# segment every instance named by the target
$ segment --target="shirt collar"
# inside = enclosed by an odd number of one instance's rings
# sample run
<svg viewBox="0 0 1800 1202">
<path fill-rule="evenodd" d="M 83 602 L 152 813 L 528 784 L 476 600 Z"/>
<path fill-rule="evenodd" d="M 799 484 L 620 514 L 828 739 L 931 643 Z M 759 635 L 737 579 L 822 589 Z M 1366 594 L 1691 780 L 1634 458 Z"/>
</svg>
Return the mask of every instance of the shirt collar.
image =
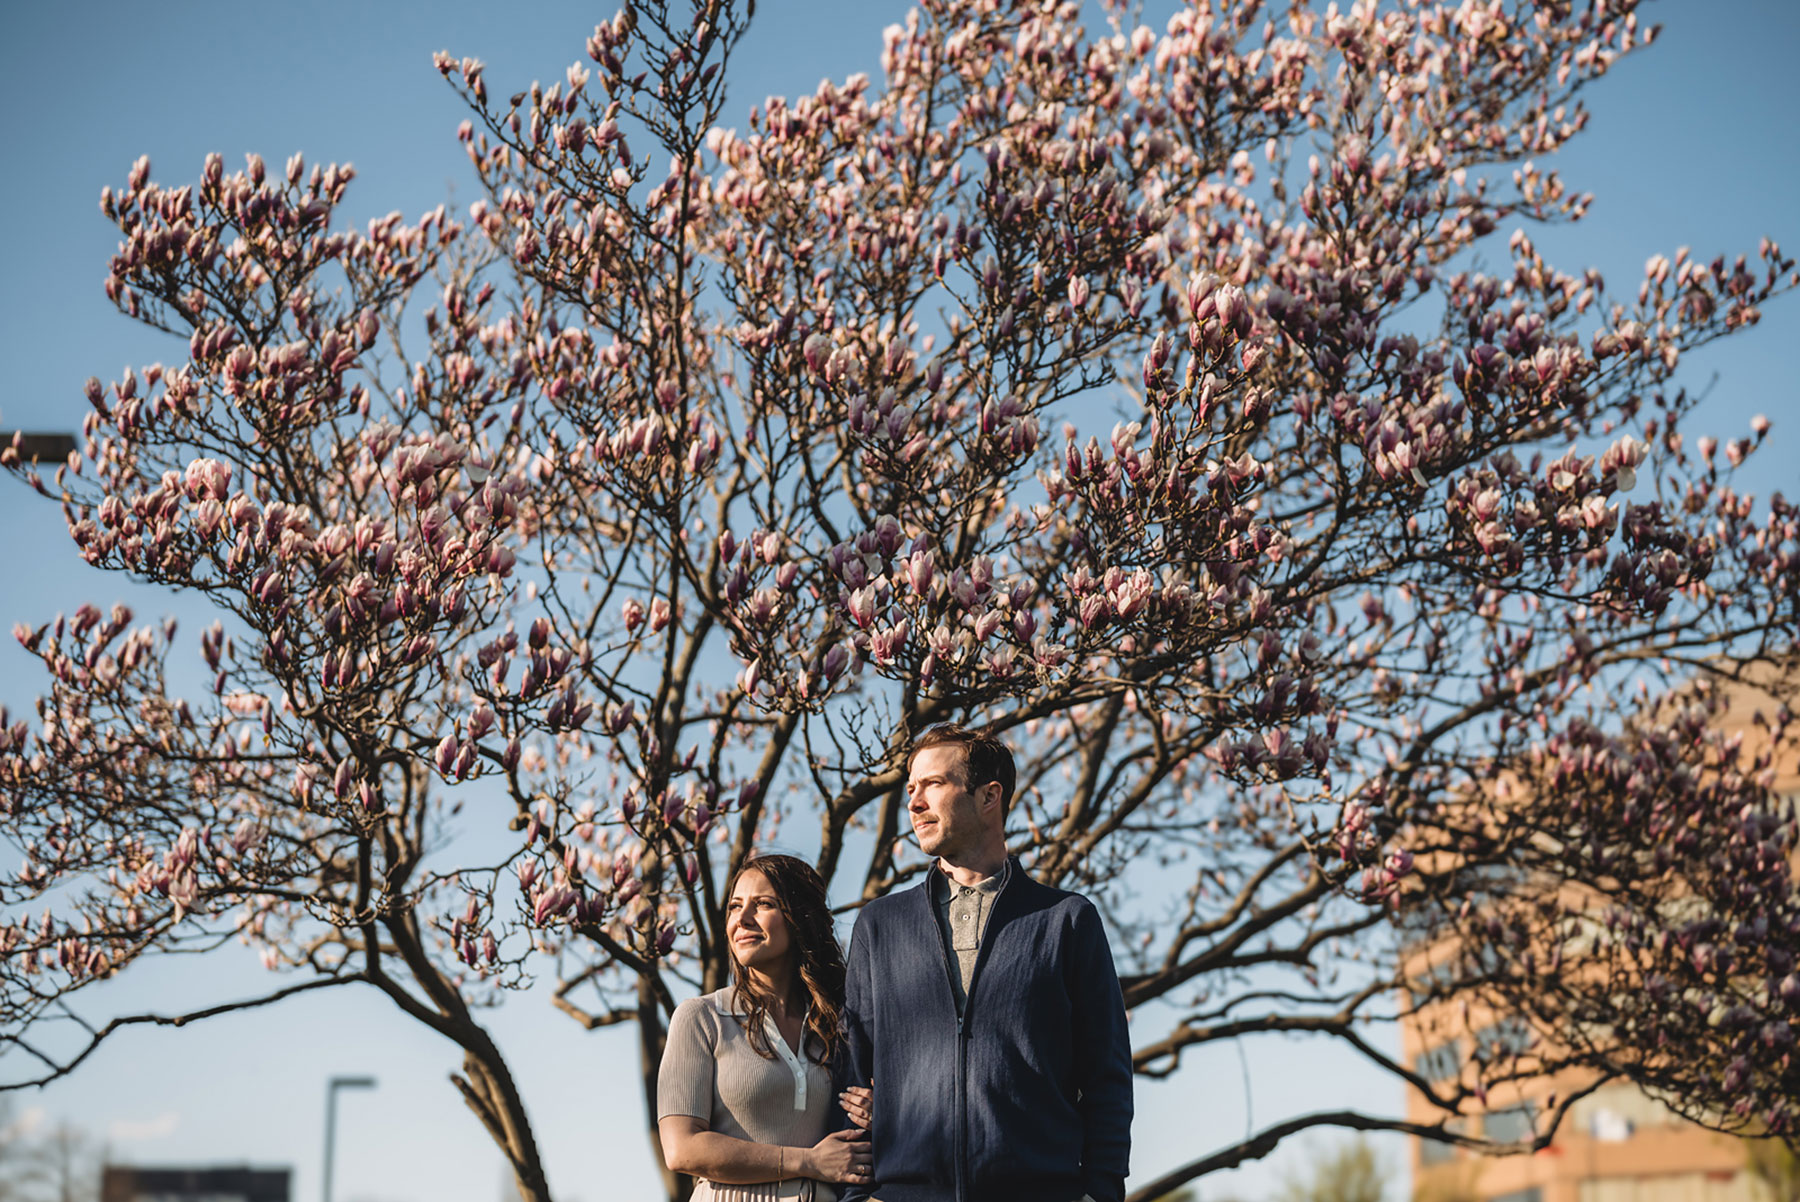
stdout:
<svg viewBox="0 0 1800 1202">
<path fill-rule="evenodd" d="M 967 887 L 991 896 L 998 894 L 1004 887 L 1009 879 L 1012 868 L 1012 860 L 1009 855 L 999 871 L 979 881 L 973 886 Z M 934 865 L 931 886 L 932 896 L 941 899 L 947 899 L 951 894 L 951 887 L 954 883 L 949 877 L 940 858 Z"/>
<path fill-rule="evenodd" d="M 715 1010 L 722 1015 L 742 1020 L 750 1017 L 750 1009 L 748 1003 L 741 995 L 736 985 L 730 985 L 719 991 L 712 999 Z M 810 1020 L 812 1006 L 809 995 L 803 1017 L 803 1025 Z"/>
</svg>

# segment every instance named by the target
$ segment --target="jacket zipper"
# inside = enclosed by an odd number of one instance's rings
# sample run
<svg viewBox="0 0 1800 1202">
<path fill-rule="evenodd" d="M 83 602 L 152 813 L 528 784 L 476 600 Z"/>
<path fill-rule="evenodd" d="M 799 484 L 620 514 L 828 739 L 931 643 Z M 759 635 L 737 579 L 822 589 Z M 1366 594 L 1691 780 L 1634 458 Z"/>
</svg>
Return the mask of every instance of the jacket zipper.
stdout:
<svg viewBox="0 0 1800 1202">
<path fill-rule="evenodd" d="M 957 1028 L 957 1128 L 955 1172 L 955 1189 L 957 1202 L 966 1202 L 967 1194 L 966 1165 L 967 1153 L 966 1119 L 967 1115 L 967 1051 L 965 1018 L 959 1014 Z"/>
<path fill-rule="evenodd" d="M 965 993 L 964 1005 L 957 1013 L 956 1057 L 954 1079 L 955 1105 L 955 1129 L 953 1143 L 953 1186 L 956 1202 L 965 1202 L 964 1162 L 965 1158 L 965 1082 L 966 1078 L 965 1021 L 967 998 Z M 945 973 L 945 980 L 954 1009 L 956 1004 L 956 967 L 952 964 L 944 927 L 939 926 L 936 900 L 930 895 L 928 882 L 926 900 L 930 908 L 930 916 Z"/>
<path fill-rule="evenodd" d="M 995 895 L 978 943 L 977 956 L 957 1019 L 955 1168 L 955 1195 L 957 1202 L 967 1202 L 966 1160 L 967 1066 L 967 1019 L 972 1003 L 973 991 L 988 948 L 987 932 L 994 927 L 1001 898 L 1006 890 L 1004 885 Z M 955 999 L 955 982 L 947 977 L 957 971 L 952 963 L 945 937 L 947 929 L 938 927 L 938 939 L 953 1003 Z M 933 926 L 937 926 L 936 901 L 928 896 L 932 909 Z M 1010 884 L 1010 862 L 1007 868 L 1006 884 Z"/>
</svg>

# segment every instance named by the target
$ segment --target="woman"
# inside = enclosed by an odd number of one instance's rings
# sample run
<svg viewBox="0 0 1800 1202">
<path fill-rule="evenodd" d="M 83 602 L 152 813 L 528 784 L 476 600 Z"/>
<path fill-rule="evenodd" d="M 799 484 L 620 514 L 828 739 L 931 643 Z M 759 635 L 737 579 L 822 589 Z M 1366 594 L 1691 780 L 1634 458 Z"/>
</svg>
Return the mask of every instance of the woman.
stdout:
<svg viewBox="0 0 1800 1202">
<path fill-rule="evenodd" d="M 835 1202 L 832 1185 L 868 1180 L 872 1156 L 865 1131 L 826 1132 L 832 1120 L 831 1066 L 843 1046 L 839 1027 L 845 968 L 820 876 L 808 863 L 787 855 L 761 855 L 748 860 L 731 882 L 726 921 L 733 985 L 681 1004 L 672 1018 L 658 1079 L 658 1129 L 667 1166 L 702 1179 L 693 1202 L 761 1202 L 783 1198 Z M 853 1098 L 855 1114 L 866 1113 L 867 1099 Z"/>
</svg>

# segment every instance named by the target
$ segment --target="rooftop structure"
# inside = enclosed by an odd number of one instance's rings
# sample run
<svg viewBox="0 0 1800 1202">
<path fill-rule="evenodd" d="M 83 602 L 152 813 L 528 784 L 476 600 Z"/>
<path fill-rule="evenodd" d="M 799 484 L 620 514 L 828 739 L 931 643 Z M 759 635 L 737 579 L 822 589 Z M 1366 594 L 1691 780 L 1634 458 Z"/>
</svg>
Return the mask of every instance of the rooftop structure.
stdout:
<svg viewBox="0 0 1800 1202">
<path fill-rule="evenodd" d="M 259 1169 L 246 1166 L 154 1167 L 107 1165 L 103 1174 L 100 1202 L 291 1202 L 291 1172 L 289 1168 Z"/>
</svg>

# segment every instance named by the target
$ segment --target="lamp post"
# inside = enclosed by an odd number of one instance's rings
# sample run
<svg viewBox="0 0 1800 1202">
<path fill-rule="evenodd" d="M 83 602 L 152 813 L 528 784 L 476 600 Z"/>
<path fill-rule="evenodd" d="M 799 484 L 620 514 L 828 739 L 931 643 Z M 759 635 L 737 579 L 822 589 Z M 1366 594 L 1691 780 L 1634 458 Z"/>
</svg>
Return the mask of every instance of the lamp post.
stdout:
<svg viewBox="0 0 1800 1202">
<path fill-rule="evenodd" d="M 333 1077 L 328 1081 L 323 1173 L 323 1202 L 332 1202 L 335 1123 L 337 1094 L 340 1089 L 353 1088 L 374 1088 L 377 1084 L 375 1077 L 361 1076 Z"/>
</svg>

